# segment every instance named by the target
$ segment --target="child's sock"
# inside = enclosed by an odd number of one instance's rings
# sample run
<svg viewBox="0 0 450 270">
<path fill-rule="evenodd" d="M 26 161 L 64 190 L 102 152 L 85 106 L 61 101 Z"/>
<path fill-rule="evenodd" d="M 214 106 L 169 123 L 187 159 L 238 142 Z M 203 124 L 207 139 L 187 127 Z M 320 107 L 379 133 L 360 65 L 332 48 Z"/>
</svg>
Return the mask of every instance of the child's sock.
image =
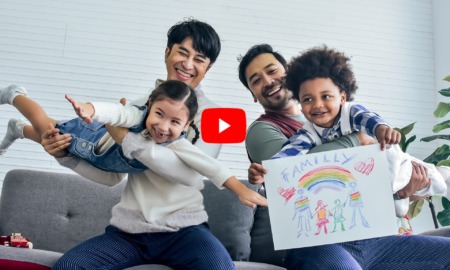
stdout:
<svg viewBox="0 0 450 270">
<path fill-rule="evenodd" d="M 437 171 L 441 174 L 445 181 L 447 186 L 447 198 L 449 198 L 450 200 L 450 167 L 446 166 L 436 166 Z"/>
<path fill-rule="evenodd" d="M 6 151 L 9 146 L 17 139 L 20 138 L 24 138 L 23 131 L 24 127 L 26 124 L 25 122 L 19 119 L 10 119 L 8 123 L 8 126 L 6 134 L 3 140 L 0 144 L 0 155 L 3 155 Z"/>
<path fill-rule="evenodd" d="M 27 92 L 25 88 L 20 86 L 15 85 L 11 85 L 7 87 L 6 88 L 0 89 L 0 105 L 3 104 L 8 104 L 12 105 L 12 103 L 15 97 L 19 95 L 27 96 Z"/>
</svg>

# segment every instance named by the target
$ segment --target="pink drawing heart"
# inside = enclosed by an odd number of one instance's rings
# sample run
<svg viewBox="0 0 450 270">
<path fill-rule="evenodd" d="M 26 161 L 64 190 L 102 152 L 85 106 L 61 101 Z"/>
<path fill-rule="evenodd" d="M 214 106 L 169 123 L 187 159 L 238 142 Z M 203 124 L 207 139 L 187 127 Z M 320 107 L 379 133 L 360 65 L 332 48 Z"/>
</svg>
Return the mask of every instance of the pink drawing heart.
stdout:
<svg viewBox="0 0 450 270">
<path fill-rule="evenodd" d="M 292 198 L 295 193 L 295 188 L 293 187 L 286 189 L 279 187 L 277 190 L 278 194 L 279 194 L 285 199 L 286 203 L 287 203 L 290 198 Z"/>
<path fill-rule="evenodd" d="M 369 175 L 372 171 L 374 166 L 374 162 L 373 158 L 370 158 L 365 161 L 367 162 L 362 162 L 362 161 L 355 164 L 354 169 L 357 171 L 362 173 L 363 174 Z"/>
</svg>

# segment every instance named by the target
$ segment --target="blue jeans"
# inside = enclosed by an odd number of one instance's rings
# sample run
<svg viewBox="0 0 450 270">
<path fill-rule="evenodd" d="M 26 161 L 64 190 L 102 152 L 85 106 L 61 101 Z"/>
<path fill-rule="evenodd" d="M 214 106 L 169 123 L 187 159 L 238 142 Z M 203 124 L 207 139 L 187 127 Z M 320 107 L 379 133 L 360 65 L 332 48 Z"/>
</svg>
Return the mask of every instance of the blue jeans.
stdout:
<svg viewBox="0 0 450 270">
<path fill-rule="evenodd" d="M 350 242 L 297 249 L 287 250 L 285 263 L 288 270 L 299 269 L 306 270 L 310 269 L 317 270 L 321 269 L 346 270 L 358 270 L 362 269 L 379 270 L 424 270 L 450 269 L 450 238 L 445 237 L 417 235 L 413 236 L 390 236 Z"/>
<path fill-rule="evenodd" d="M 61 134 L 71 134 L 72 140 L 68 148 L 67 147 L 68 152 L 86 161 L 92 165 L 100 169 L 111 172 L 136 173 L 142 172 L 148 169 L 145 165 L 135 159 L 130 159 L 125 156 L 120 145 L 116 144 L 113 145 L 104 152 L 100 154 L 95 152 L 96 149 L 99 142 L 107 132 L 105 125 L 99 122 L 95 122 L 88 124 L 79 118 L 75 118 L 67 121 L 60 121 L 55 125 L 60 131 Z"/>
<path fill-rule="evenodd" d="M 186 227 L 176 232 L 162 233 L 148 233 L 132 234 L 126 233 L 111 225 L 106 228 L 104 234 L 93 238 L 78 245 L 63 255 L 56 263 L 53 268 L 57 270 L 78 269 L 101 269 L 105 270 L 122 269 L 138 265 L 147 264 L 161 264 L 169 266 L 175 269 L 223 270 L 236 269 L 230 256 L 224 247 L 214 235 L 210 231 L 206 223 L 198 225 Z"/>
</svg>

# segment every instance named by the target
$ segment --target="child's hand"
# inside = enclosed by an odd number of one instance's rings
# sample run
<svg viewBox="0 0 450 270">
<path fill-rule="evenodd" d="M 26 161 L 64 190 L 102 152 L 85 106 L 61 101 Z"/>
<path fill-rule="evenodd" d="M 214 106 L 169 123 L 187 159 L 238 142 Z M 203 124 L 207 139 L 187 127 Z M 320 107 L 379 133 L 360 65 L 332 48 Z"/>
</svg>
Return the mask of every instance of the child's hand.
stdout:
<svg viewBox="0 0 450 270">
<path fill-rule="evenodd" d="M 266 171 L 261 164 L 256 163 L 252 163 L 249 168 L 248 171 L 248 180 L 251 184 L 255 185 L 264 183 L 264 174 L 266 174 Z"/>
<path fill-rule="evenodd" d="M 81 119 L 88 123 L 92 123 L 94 121 L 90 118 L 94 115 L 94 108 L 91 103 L 87 103 L 79 102 L 75 100 L 68 95 L 66 93 L 65 97 L 72 105 L 75 112 Z"/>
<path fill-rule="evenodd" d="M 394 129 L 386 125 L 380 125 L 376 128 L 375 133 L 376 137 L 381 146 L 381 150 L 385 149 L 386 145 L 398 144 L 400 142 L 401 138 L 401 134 L 397 131 Z"/>
<path fill-rule="evenodd" d="M 265 198 L 258 193 L 250 189 L 246 186 L 234 176 L 232 176 L 226 180 L 223 185 L 225 187 L 232 191 L 238 196 L 240 200 L 243 204 L 248 206 L 254 208 L 258 205 L 263 206 L 267 206 L 267 202 L 266 198 Z"/>
<path fill-rule="evenodd" d="M 252 208 L 254 208 L 258 205 L 267 207 L 267 199 L 256 192 L 246 187 L 240 191 L 238 195 L 240 200 L 243 204 L 248 206 Z"/>
</svg>

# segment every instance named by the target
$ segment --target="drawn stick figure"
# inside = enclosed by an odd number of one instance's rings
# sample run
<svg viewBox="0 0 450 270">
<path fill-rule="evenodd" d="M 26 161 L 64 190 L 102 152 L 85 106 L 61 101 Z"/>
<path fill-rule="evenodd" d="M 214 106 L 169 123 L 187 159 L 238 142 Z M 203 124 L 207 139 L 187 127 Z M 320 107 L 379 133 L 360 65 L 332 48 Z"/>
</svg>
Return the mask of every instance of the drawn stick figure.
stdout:
<svg viewBox="0 0 450 270">
<path fill-rule="evenodd" d="M 361 196 L 360 192 L 357 190 L 356 185 L 358 185 L 354 182 L 349 183 L 351 190 L 348 198 L 346 198 L 350 200 L 349 206 L 353 209 L 352 217 L 352 221 L 350 226 L 349 229 L 351 229 L 356 226 L 356 215 L 358 214 L 360 217 L 362 225 L 368 228 L 370 227 L 361 210 L 364 206 Z"/>
<path fill-rule="evenodd" d="M 312 213 L 310 207 L 308 198 L 304 194 L 304 189 L 300 189 L 296 192 L 298 193 L 298 197 L 295 202 L 294 205 L 294 212 L 293 221 L 297 216 L 298 220 L 297 226 L 298 228 L 298 232 L 297 237 L 299 237 L 303 232 L 308 237 L 308 233 L 311 229 L 310 224 L 310 220 L 312 217 Z"/>
<path fill-rule="evenodd" d="M 332 232 L 332 233 L 336 231 L 336 228 L 339 223 L 341 227 L 341 231 L 345 231 L 344 221 L 346 220 L 344 216 L 343 217 L 343 212 L 345 205 L 346 204 L 342 205 L 340 200 L 336 198 L 334 202 L 335 206 L 334 208 L 330 210 L 330 215 L 333 216 L 334 220 L 334 228 Z"/>
<path fill-rule="evenodd" d="M 315 235 L 319 235 L 323 226 L 324 229 L 324 233 L 327 234 L 327 229 L 326 224 L 330 221 L 326 218 L 327 214 L 327 210 L 326 209 L 327 205 L 323 204 L 323 202 L 324 201 L 320 200 L 317 202 L 317 206 L 315 210 L 315 214 L 313 215 L 317 215 L 317 222 L 316 224 L 318 228 L 317 233 L 316 231 Z"/>
</svg>

